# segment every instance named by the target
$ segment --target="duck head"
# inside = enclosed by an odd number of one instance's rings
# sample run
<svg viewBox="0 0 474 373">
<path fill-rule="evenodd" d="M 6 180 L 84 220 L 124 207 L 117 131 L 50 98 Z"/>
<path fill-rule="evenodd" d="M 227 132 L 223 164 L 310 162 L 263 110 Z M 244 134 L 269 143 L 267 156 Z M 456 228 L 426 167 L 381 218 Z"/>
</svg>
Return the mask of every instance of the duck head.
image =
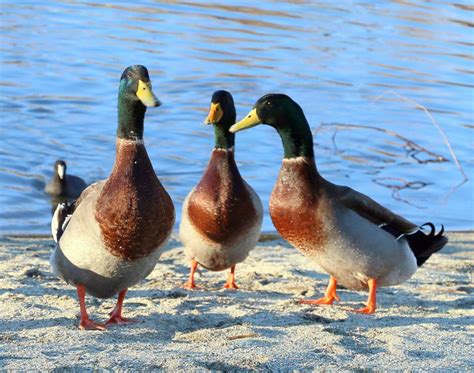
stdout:
<svg viewBox="0 0 474 373">
<path fill-rule="evenodd" d="M 215 136 L 215 148 L 222 148 L 226 149 L 234 146 L 235 139 L 235 135 L 228 131 L 235 122 L 236 118 L 236 112 L 233 97 L 228 91 L 222 90 L 218 90 L 213 93 L 209 112 L 203 123 L 214 126 Z"/>
<path fill-rule="evenodd" d="M 117 136 L 120 138 L 135 140 L 141 140 L 143 136 L 143 124 L 146 107 L 159 107 L 161 103 L 152 91 L 152 87 L 147 68 L 141 65 L 133 65 L 125 69 L 121 77 L 120 82 L 118 98 L 118 110 L 119 124 L 117 132 Z"/>
<path fill-rule="evenodd" d="M 54 174 L 56 178 L 57 176 L 60 180 L 64 180 L 66 175 L 66 169 L 67 167 L 65 161 L 61 160 L 57 160 L 54 164 Z"/>
<path fill-rule="evenodd" d="M 278 131 L 283 143 L 285 154 L 285 158 L 306 157 L 314 157 L 312 136 L 309 125 L 301 108 L 295 101 L 285 94 L 268 94 L 261 97 L 255 104 L 249 113 L 242 120 L 230 127 L 229 131 L 233 133 L 246 129 L 254 127 L 260 124 L 266 124 L 272 126 Z"/>
<path fill-rule="evenodd" d="M 119 95 L 133 101 L 140 101 L 145 107 L 157 107 L 161 105 L 161 103 L 154 94 L 152 90 L 152 87 L 147 68 L 141 65 L 134 65 L 126 68 L 121 77 L 120 82 Z"/>
</svg>

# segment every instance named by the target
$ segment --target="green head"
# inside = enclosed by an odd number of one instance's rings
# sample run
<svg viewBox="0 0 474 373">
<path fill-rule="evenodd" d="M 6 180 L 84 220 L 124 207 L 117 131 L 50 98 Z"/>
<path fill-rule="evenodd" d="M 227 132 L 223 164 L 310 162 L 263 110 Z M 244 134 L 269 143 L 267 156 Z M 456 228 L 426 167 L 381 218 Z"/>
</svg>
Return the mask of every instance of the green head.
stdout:
<svg viewBox="0 0 474 373">
<path fill-rule="evenodd" d="M 156 107 L 162 105 L 153 93 L 148 71 L 143 65 L 133 65 L 125 69 L 121 77 L 118 96 L 118 111 L 119 123 L 117 133 L 118 138 L 138 140 L 143 138 L 143 124 L 146 107 Z"/>
<path fill-rule="evenodd" d="M 293 158 L 301 156 L 308 157 L 314 157 L 312 135 L 303 111 L 299 105 L 287 95 L 283 94 L 268 94 L 261 97 L 255 104 L 250 113 L 240 121 L 232 126 L 229 131 L 233 133 L 262 124 L 266 124 L 275 128 L 279 133 L 283 143 L 285 154 L 285 158 Z"/>
<path fill-rule="evenodd" d="M 211 124 L 214 126 L 215 136 L 215 148 L 230 148 L 234 146 L 235 140 L 235 135 L 229 131 L 230 127 L 235 123 L 236 117 L 236 111 L 232 95 L 228 92 L 223 90 L 215 91 L 211 99 L 211 104 L 209 112 L 204 122 L 206 124 Z"/>
</svg>

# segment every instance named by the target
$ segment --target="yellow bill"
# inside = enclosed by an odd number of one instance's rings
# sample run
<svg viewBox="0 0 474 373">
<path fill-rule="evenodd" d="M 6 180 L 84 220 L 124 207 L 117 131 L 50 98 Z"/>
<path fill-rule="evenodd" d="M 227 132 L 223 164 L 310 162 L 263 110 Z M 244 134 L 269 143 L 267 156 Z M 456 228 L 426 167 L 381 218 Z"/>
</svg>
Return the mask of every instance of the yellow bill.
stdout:
<svg viewBox="0 0 474 373">
<path fill-rule="evenodd" d="M 144 105 L 148 107 L 154 107 L 159 106 L 162 104 L 161 103 L 153 93 L 152 88 L 150 83 L 145 83 L 141 80 L 139 80 L 138 84 L 138 88 L 136 94 L 137 96 L 143 104 Z"/>
<path fill-rule="evenodd" d="M 204 122 L 206 124 L 213 124 L 219 122 L 223 115 L 224 114 L 219 103 L 211 103 L 211 105 L 209 113 Z"/>
<path fill-rule="evenodd" d="M 244 129 L 250 128 L 258 125 L 262 123 L 257 113 L 257 112 L 256 108 L 253 108 L 245 118 L 231 126 L 229 130 L 230 132 L 234 133 Z"/>
</svg>

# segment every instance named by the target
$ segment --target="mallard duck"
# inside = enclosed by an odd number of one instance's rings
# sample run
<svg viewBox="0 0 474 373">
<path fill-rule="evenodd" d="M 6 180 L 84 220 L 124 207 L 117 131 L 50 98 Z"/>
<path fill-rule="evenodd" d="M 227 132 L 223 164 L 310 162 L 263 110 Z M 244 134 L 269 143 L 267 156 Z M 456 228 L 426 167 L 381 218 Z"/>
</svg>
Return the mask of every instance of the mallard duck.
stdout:
<svg viewBox="0 0 474 373">
<path fill-rule="evenodd" d="M 235 281 L 235 270 L 236 264 L 244 261 L 259 239 L 263 213 L 262 204 L 257 194 L 245 181 L 241 176 L 234 159 L 234 149 L 235 135 L 227 130 L 235 123 L 236 113 L 233 98 L 229 92 L 220 90 L 215 92 L 212 97 L 210 111 L 204 123 L 214 125 L 215 143 L 208 165 L 201 179 L 195 188 L 188 194 L 183 205 L 181 222 L 179 232 L 181 240 L 185 248 L 185 253 L 192 263 L 189 280 L 184 286 L 189 289 L 195 289 L 194 274 L 198 264 L 212 271 L 220 271 L 230 268 L 230 273 L 224 288 L 237 289 Z"/>
<path fill-rule="evenodd" d="M 313 152 L 313 140 L 309 125 L 300 106 L 285 94 L 269 94 L 260 98 L 246 117 L 231 127 L 229 132 L 235 132 L 264 123 L 275 128 L 283 141 L 284 155 L 280 172 L 270 200 L 270 215 L 275 226 L 281 236 L 314 261 L 331 276 L 324 298 L 313 300 L 301 300 L 307 304 L 330 304 L 339 299 L 335 289 L 338 283 L 349 289 L 359 290 L 368 289 L 369 295 L 366 307 L 354 311 L 369 314 L 376 311 L 376 287 L 396 285 L 410 278 L 421 265 L 434 253 L 440 250 L 448 241 L 443 234 L 444 226 L 437 235 L 433 223 L 418 226 L 385 208 L 370 198 L 348 187 L 333 184 L 326 180 L 318 173 Z M 421 230 L 425 226 L 431 227 L 428 235 Z"/>
<path fill-rule="evenodd" d="M 60 197 L 69 198 L 73 199 L 78 198 L 81 193 L 87 186 L 84 180 L 77 176 L 65 174 L 67 169 L 66 162 L 62 160 L 57 160 L 54 164 L 54 173 L 52 178 L 45 188 L 45 191 L 49 194 L 55 197 Z"/>
<path fill-rule="evenodd" d="M 156 176 L 143 142 L 144 119 L 146 108 L 161 105 L 153 93 L 147 69 L 143 66 L 136 65 L 126 68 L 121 77 L 118 96 L 118 125 L 116 143 L 116 158 L 111 174 L 107 179 L 93 184 L 86 189 L 72 206 L 59 205 L 53 217 L 53 236 L 57 237 L 58 241 L 50 260 L 54 272 L 68 283 L 76 286 L 80 305 L 81 315 L 79 325 L 79 329 L 104 329 L 105 325 L 97 324 L 89 318 L 85 305 L 85 293 L 101 298 L 107 298 L 119 294 L 117 303 L 106 324 L 122 324 L 131 321 L 122 317 L 122 304 L 128 288 L 146 277 L 154 268 L 171 233 L 175 218 L 174 206 L 170 197 Z"/>
</svg>

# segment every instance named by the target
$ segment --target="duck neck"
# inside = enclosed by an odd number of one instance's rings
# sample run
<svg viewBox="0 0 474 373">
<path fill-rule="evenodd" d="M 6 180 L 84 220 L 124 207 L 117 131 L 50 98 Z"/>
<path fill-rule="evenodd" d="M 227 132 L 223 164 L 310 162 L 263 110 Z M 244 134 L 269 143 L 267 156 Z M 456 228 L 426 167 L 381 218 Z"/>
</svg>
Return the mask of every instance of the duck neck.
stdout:
<svg viewBox="0 0 474 373">
<path fill-rule="evenodd" d="M 144 123 L 144 119 L 146 108 L 139 100 L 132 100 L 126 97 L 119 91 L 118 104 L 118 120 L 117 137 L 121 139 L 132 140 L 143 140 Z"/>
<path fill-rule="evenodd" d="M 215 148 L 220 149 L 229 149 L 234 147 L 235 141 L 235 134 L 228 131 L 228 130 L 232 124 L 227 126 L 220 123 L 218 124 L 214 124 L 214 132 L 215 144 Z"/>
<path fill-rule="evenodd" d="M 284 158 L 288 159 L 300 157 L 310 158 L 314 159 L 313 142 L 312 134 L 308 123 L 303 115 L 301 116 L 296 116 L 292 118 L 286 118 L 284 122 L 276 125 L 275 126 L 281 138 L 284 149 Z"/>
</svg>

